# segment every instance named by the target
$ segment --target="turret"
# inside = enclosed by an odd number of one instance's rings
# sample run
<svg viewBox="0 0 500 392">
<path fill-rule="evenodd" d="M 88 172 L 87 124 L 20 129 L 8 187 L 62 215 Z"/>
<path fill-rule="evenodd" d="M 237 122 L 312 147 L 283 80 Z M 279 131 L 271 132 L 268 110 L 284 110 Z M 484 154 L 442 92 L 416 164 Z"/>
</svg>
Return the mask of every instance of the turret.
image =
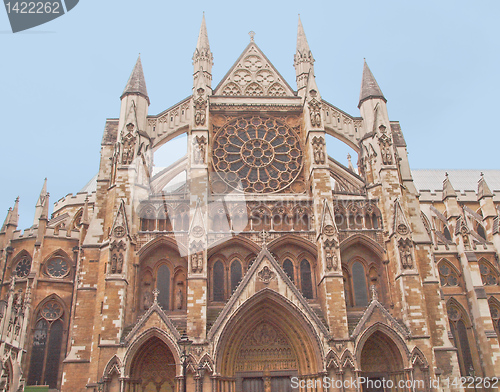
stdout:
<svg viewBox="0 0 500 392">
<path fill-rule="evenodd" d="M 301 96 L 305 96 L 305 90 L 308 83 L 308 79 L 310 74 L 314 75 L 314 59 L 311 51 L 309 47 L 301 21 L 299 14 L 296 53 L 294 56 L 294 65 L 296 72 L 296 78 L 298 94 Z"/>
<path fill-rule="evenodd" d="M 445 178 L 443 182 L 443 186 L 442 199 L 446 207 L 447 211 L 447 215 L 448 219 L 455 218 L 459 216 L 461 212 L 457 200 L 457 195 L 450 181 L 448 173 L 446 173 Z"/>
<path fill-rule="evenodd" d="M 382 122 L 384 126 L 389 127 L 389 122 L 386 104 L 387 101 L 384 96 L 379 86 L 365 60 L 364 62 L 360 96 L 358 107 L 364 120 L 366 132 L 378 129 Z M 379 122 L 379 124 L 375 124 L 375 120 Z"/>
<path fill-rule="evenodd" d="M 194 69 L 193 74 L 193 95 L 197 97 L 199 88 L 203 88 L 206 95 L 210 95 L 212 93 L 211 84 L 212 78 L 211 71 L 213 63 L 213 55 L 210 49 L 204 13 L 200 29 L 196 48 L 193 55 L 193 65 Z"/>
<path fill-rule="evenodd" d="M 150 102 L 147 91 L 140 55 L 139 56 L 121 97 L 121 103 L 120 118 L 118 128 L 119 131 L 118 138 L 125 136 L 130 130 L 133 135 L 139 130 L 143 132 L 147 129 L 147 123 L 146 119 Z"/>
<path fill-rule="evenodd" d="M 478 192 L 477 197 L 480 204 L 483 215 L 483 218 L 493 218 L 497 216 L 497 212 L 493 200 L 493 194 L 490 189 L 482 172 L 480 178 L 478 182 Z"/>
</svg>

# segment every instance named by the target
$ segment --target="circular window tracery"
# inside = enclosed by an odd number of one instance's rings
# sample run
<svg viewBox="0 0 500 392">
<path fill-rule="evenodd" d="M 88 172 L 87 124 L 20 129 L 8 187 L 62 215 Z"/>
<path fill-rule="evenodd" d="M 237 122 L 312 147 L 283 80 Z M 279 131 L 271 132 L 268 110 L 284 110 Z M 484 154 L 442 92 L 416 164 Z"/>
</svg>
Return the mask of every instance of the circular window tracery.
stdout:
<svg viewBox="0 0 500 392">
<path fill-rule="evenodd" d="M 47 264 L 47 272 L 50 276 L 55 278 L 59 278 L 63 277 L 67 275 L 69 271 L 69 266 L 67 261 L 60 257 L 58 257 L 50 260 Z"/>
<path fill-rule="evenodd" d="M 215 138 L 213 149 L 213 165 L 215 170 L 224 182 L 232 188 L 252 193 L 267 193 L 280 191 L 290 185 L 298 176 L 303 164 L 303 157 L 302 150 L 298 135 L 282 120 L 275 118 L 263 116 L 245 116 L 230 121 L 219 130 Z"/>
<path fill-rule="evenodd" d="M 18 262 L 15 269 L 15 273 L 18 278 L 25 278 L 29 273 L 31 269 L 31 261 L 28 257 L 24 257 L 23 259 Z"/>
<path fill-rule="evenodd" d="M 56 319 L 60 318 L 63 312 L 61 305 L 55 301 L 51 301 L 44 305 L 44 306 L 41 311 L 41 316 L 50 321 L 56 320 Z"/>
</svg>

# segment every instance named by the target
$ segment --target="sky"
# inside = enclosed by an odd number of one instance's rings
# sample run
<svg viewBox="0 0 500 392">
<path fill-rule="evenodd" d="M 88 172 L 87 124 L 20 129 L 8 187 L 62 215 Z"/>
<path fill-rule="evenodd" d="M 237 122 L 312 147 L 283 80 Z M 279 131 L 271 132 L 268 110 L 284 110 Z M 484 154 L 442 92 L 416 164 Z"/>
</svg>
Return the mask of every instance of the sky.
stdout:
<svg viewBox="0 0 500 392">
<path fill-rule="evenodd" d="M 120 96 L 140 52 L 151 104 L 148 113 L 157 114 L 190 95 L 192 86 L 192 60 L 203 12 L 205 13 L 210 45 L 214 56 L 213 87 L 217 85 L 249 42 L 248 31 L 255 31 L 255 41 L 291 86 L 296 87 L 293 63 L 299 13 L 315 60 L 316 81 L 323 98 L 353 116 L 359 116 L 358 103 L 363 63 L 366 59 L 387 100 L 390 119 L 400 121 L 408 147 L 410 164 L 413 169 L 498 169 L 499 126 L 496 117 L 500 87 L 499 71 L 500 1 L 356 1 L 255 1 L 250 2 L 212 1 L 80 0 L 79 4 L 67 14 L 46 24 L 15 34 L 11 32 L 6 12 L 0 9 L 1 92 L 0 215 L 2 221 L 16 197 L 20 196 L 20 229 L 32 226 L 34 209 L 43 181 L 47 177 L 51 204 L 69 193 L 77 193 L 98 171 L 101 141 L 105 120 L 119 116 Z M 345 165 L 348 148 L 329 141 L 329 154 Z M 172 158 L 171 150 L 160 151 L 163 155 Z M 158 156 L 157 166 L 166 161 Z"/>
</svg>

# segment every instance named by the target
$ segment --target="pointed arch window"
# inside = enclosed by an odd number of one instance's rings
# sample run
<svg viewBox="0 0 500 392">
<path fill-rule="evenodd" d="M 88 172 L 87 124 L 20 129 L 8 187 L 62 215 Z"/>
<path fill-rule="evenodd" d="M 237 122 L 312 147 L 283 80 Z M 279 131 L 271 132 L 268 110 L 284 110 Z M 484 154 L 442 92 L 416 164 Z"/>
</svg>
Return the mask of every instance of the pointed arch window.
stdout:
<svg viewBox="0 0 500 392">
<path fill-rule="evenodd" d="M 300 264 L 301 284 L 302 293 L 306 299 L 313 299 L 313 290 L 312 283 L 311 270 L 310 263 L 305 259 L 303 259 Z"/>
<path fill-rule="evenodd" d="M 441 286 L 457 286 L 459 285 L 459 281 L 458 276 L 454 269 L 445 261 L 444 261 L 440 263 L 438 268 L 439 272 Z"/>
<path fill-rule="evenodd" d="M 283 268 L 285 272 L 293 283 L 294 281 L 294 266 L 291 260 L 286 258 L 283 264 Z"/>
<path fill-rule="evenodd" d="M 466 322 L 468 326 L 468 319 L 458 307 L 453 304 L 448 304 L 447 310 L 451 332 L 453 337 L 453 343 L 458 350 L 458 354 L 460 367 L 460 371 L 462 376 L 470 375 L 470 370 L 474 369 L 469 341 L 469 334 Z"/>
<path fill-rule="evenodd" d="M 156 286 L 159 292 L 158 297 L 158 302 L 161 307 L 165 310 L 170 310 L 170 270 L 167 265 L 163 264 L 158 268 L 157 275 Z"/>
<path fill-rule="evenodd" d="M 498 337 L 500 338 L 500 308 L 496 302 L 495 300 L 495 302 L 491 299 L 489 303 L 490 312 L 493 324 L 494 327 Z"/>
<path fill-rule="evenodd" d="M 498 283 L 498 278 L 496 272 L 487 262 L 483 261 L 479 261 L 479 267 L 483 284 L 483 285 L 488 286 L 497 285 Z"/>
<path fill-rule="evenodd" d="M 477 233 L 485 240 L 486 240 L 486 232 L 483 226 L 482 225 L 478 223 L 476 229 Z"/>
<path fill-rule="evenodd" d="M 236 259 L 232 262 L 231 267 L 231 293 L 233 293 L 236 289 L 240 282 L 242 278 L 242 268 L 241 264 L 239 260 Z"/>
<path fill-rule="evenodd" d="M 62 322 L 63 311 L 62 307 L 57 301 L 53 300 L 48 302 L 43 306 L 38 315 L 38 319 L 34 330 L 29 371 L 28 382 L 29 385 L 36 385 L 45 384 L 52 388 L 57 388 L 59 376 L 59 365 L 60 361 L 63 337 L 63 320 Z"/>
<path fill-rule="evenodd" d="M 213 269 L 213 301 L 222 302 L 225 300 L 224 291 L 225 293 L 224 286 L 224 264 L 219 260 L 215 262 Z"/>
<path fill-rule="evenodd" d="M 449 230 L 445 225 L 443 232 L 444 237 L 449 241 L 452 241 L 452 238 Z"/>
<path fill-rule="evenodd" d="M 352 283 L 354 298 L 354 305 L 358 307 L 363 307 L 368 305 L 367 285 L 366 278 L 365 269 L 362 263 L 358 261 L 355 261 L 352 266 Z"/>
</svg>

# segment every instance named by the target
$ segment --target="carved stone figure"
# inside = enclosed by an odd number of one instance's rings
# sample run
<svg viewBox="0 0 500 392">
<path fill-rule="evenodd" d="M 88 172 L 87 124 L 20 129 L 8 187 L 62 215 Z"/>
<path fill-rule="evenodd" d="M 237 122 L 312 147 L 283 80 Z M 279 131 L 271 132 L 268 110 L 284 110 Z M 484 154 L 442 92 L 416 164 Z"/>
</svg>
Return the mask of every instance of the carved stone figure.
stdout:
<svg viewBox="0 0 500 392">
<path fill-rule="evenodd" d="M 380 150 L 381 148 L 382 163 L 385 165 L 389 165 L 393 164 L 393 159 L 391 149 L 391 142 L 389 138 L 385 135 L 383 135 L 379 138 Z"/>
<path fill-rule="evenodd" d="M 200 96 L 194 103 L 195 113 L 194 120 L 195 118 L 195 123 L 197 126 L 201 126 L 205 125 L 206 119 L 206 101 L 200 94 Z M 202 91 L 203 94 L 203 89 L 197 89 Z"/>
<path fill-rule="evenodd" d="M 122 273 L 123 263 L 123 254 L 120 253 L 118 256 L 117 261 L 116 272 L 118 273 Z"/>
<path fill-rule="evenodd" d="M 193 143 L 194 150 L 193 153 L 194 164 L 203 164 L 205 163 L 206 139 L 204 136 L 199 137 L 197 135 Z"/>
<path fill-rule="evenodd" d="M 311 126 L 317 128 L 317 127 L 321 127 L 321 113 L 320 115 L 321 106 L 319 102 L 314 98 L 310 101 L 309 105 L 310 115 Z"/>
<path fill-rule="evenodd" d="M 116 253 L 115 252 L 112 256 L 112 258 L 110 264 L 110 272 L 112 273 L 116 273 L 117 269 L 117 262 L 118 258 Z"/>
<path fill-rule="evenodd" d="M 134 126 L 133 124 L 129 123 L 127 126 L 128 133 L 122 138 L 122 147 L 123 145 L 122 154 L 122 164 L 127 165 L 132 163 L 134 157 L 135 139 L 136 139 L 133 134 Z"/>
<path fill-rule="evenodd" d="M 403 269 L 409 269 L 413 268 L 413 258 L 411 249 L 412 247 L 411 240 L 408 238 L 405 239 L 401 238 L 398 243 L 399 248 L 400 258 L 402 265 Z"/>
<path fill-rule="evenodd" d="M 314 137 L 312 140 L 314 162 L 317 164 L 324 164 L 325 162 L 325 156 L 324 147 L 325 143 L 323 138 L 321 137 Z"/>
<path fill-rule="evenodd" d="M 150 291 L 145 291 L 143 297 L 143 307 L 145 310 L 149 309 L 149 308 L 152 304 L 152 295 Z"/>
<path fill-rule="evenodd" d="M 180 286 L 177 290 L 175 300 L 175 308 L 179 310 L 182 309 L 183 305 L 183 292 L 181 287 Z"/>
</svg>

